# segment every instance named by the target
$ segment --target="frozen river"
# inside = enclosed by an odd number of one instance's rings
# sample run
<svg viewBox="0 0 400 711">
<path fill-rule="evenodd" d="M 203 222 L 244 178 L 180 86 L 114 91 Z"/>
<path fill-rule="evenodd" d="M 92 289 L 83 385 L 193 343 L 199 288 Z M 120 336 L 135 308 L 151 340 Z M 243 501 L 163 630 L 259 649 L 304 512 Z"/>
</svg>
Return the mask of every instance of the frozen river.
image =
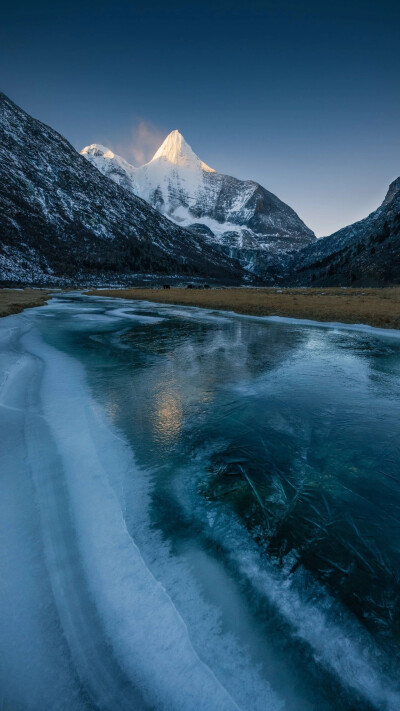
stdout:
<svg viewBox="0 0 400 711">
<path fill-rule="evenodd" d="M 144 708 L 177 711 L 400 711 L 400 339 L 375 333 L 272 322 L 202 310 L 71 294 L 57 296 L 47 305 L 0 321 L 0 711 L 140 711 Z"/>
</svg>

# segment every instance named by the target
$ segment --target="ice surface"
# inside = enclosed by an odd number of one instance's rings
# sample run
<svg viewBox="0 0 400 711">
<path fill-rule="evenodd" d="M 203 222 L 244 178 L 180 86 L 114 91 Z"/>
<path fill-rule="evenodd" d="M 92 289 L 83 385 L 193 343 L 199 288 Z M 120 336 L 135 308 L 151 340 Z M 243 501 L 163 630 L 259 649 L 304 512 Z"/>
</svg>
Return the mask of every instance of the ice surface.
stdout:
<svg viewBox="0 0 400 711">
<path fill-rule="evenodd" d="M 184 623 L 175 610 L 168 596 L 147 569 L 135 544 L 128 535 L 121 510 L 109 484 L 94 440 L 95 432 L 88 405 L 82 375 L 75 364 L 60 361 L 59 354 L 45 352 L 42 346 L 36 345 L 35 352 L 47 362 L 43 388 L 44 413 L 48 420 L 63 463 L 85 576 L 114 650 L 129 674 L 145 691 L 146 698 L 158 707 L 182 709 L 205 705 L 211 695 L 216 709 L 233 709 L 237 706 L 209 668 L 202 664 L 192 646 Z M 118 467 L 120 461 L 116 450 L 114 467 Z M 61 382 L 59 378 L 60 366 L 65 376 Z"/>
<path fill-rule="evenodd" d="M 400 707 L 400 693 L 395 680 L 385 677 L 385 668 L 379 669 L 376 665 L 376 651 L 373 644 L 354 620 L 344 614 L 327 595 L 319 606 L 312 600 L 304 599 L 291 581 L 281 576 L 274 566 L 269 566 L 261 561 L 259 554 L 243 530 L 233 522 L 219 520 L 218 525 L 213 527 L 213 534 L 218 539 L 222 528 L 225 536 L 220 541 L 226 543 L 228 529 L 230 554 L 239 568 L 243 576 L 247 577 L 260 593 L 278 607 L 285 618 L 293 627 L 297 635 L 309 644 L 320 663 L 338 675 L 342 682 L 353 688 L 377 708 L 395 711 Z M 340 619 L 340 625 L 335 621 Z"/>
<path fill-rule="evenodd" d="M 43 544 L 40 518 L 30 464 L 26 433 L 26 416 L 33 381 L 37 375 L 37 363 L 33 357 L 19 350 L 17 335 L 25 330 L 25 324 L 21 317 L 10 317 L 0 322 L 0 349 L 3 380 L 0 390 L 0 550 L 0 678 L 1 700 L 3 708 L 30 710 L 55 709 L 70 711 L 80 711 L 87 708 L 81 697 L 79 683 L 59 623 L 43 554 Z"/>
<path fill-rule="evenodd" d="M 8 659 L 3 682 L 7 697 L 14 702 L 18 697 L 18 670 L 25 667 L 23 654 L 36 655 L 31 682 L 27 675 L 22 708 L 79 708 L 79 687 L 70 668 L 70 655 L 80 681 L 99 708 L 216 709 L 237 709 L 241 708 L 218 678 L 218 672 L 202 661 L 192 644 L 187 627 L 163 586 L 159 584 L 146 565 L 137 546 L 128 533 L 119 501 L 110 483 L 128 468 L 134 474 L 135 464 L 124 441 L 98 423 L 82 369 L 77 363 L 42 342 L 35 329 L 23 335 L 25 323 L 21 317 L 17 323 L 21 330 L 20 348 L 22 355 L 10 363 L 2 392 L 2 405 L 13 410 L 21 420 L 22 464 L 14 460 L 14 451 L 19 445 L 4 432 L 8 446 L 2 458 L 2 467 L 13 481 L 21 465 L 28 480 L 17 497 L 24 495 L 40 514 L 37 536 L 40 540 L 37 565 L 25 560 L 27 552 L 17 520 L 9 532 L 10 503 L 7 497 L 1 501 L 7 515 L 2 518 L 2 536 L 9 535 L 8 557 L 2 560 L 2 577 L 6 579 L 3 610 L 10 606 L 10 597 L 23 573 L 31 579 L 14 602 L 18 612 L 15 618 L 2 619 L 0 641 L 2 656 Z M 50 583 L 57 612 L 51 633 L 60 635 L 55 644 L 62 651 L 61 639 L 65 639 L 68 647 L 58 659 L 40 627 L 34 632 L 32 620 L 23 621 L 42 588 Z M 282 706 L 270 693 L 271 710 Z M 16 650 L 14 657 L 10 654 L 8 641 L 11 637 Z M 31 396 L 32 382 L 41 384 L 39 389 Z M 8 408 L 3 417 L 12 425 Z M 52 666 L 57 679 L 51 679 Z M 12 576 L 7 572 L 11 564 Z"/>
<path fill-rule="evenodd" d="M 371 636 L 336 599 L 317 586 L 307 586 L 263 555 L 241 520 L 221 502 L 207 499 L 198 493 L 209 475 L 211 457 L 233 438 L 257 428 L 261 420 L 274 422 L 274 437 L 294 438 L 293 421 L 273 409 L 277 398 L 292 392 L 291 409 L 296 407 L 293 383 L 297 383 L 296 397 L 301 398 L 316 375 L 315 362 L 326 370 L 330 357 L 340 359 L 335 341 L 338 324 L 328 332 L 280 321 L 276 323 L 202 310 L 109 299 L 59 296 L 47 306 L 0 321 L 0 658 L 0 679 L 3 706 L 23 711 L 169 709 L 176 711 L 232 709 L 279 711 L 335 710 L 328 692 L 307 688 L 298 680 L 303 664 L 327 675 L 327 689 L 340 689 L 342 708 L 395 711 L 400 707 L 399 686 Z M 342 333 L 340 345 L 347 345 L 340 362 L 361 398 L 376 388 L 382 404 L 390 383 L 371 379 L 367 357 L 370 333 Z M 256 478 L 245 470 L 243 479 L 257 505 L 271 506 Z M 256 421 L 237 418 L 263 396 L 269 407 L 255 412 Z M 385 357 L 394 387 L 397 346 L 385 346 Z M 396 413 L 393 399 L 388 398 L 382 417 L 388 427 Z M 329 399 L 329 408 L 340 410 L 340 394 Z M 197 448 L 195 436 L 209 426 L 208 435 Z M 158 441 L 153 427 L 167 427 Z M 274 496 L 286 496 L 282 488 Z"/>
</svg>

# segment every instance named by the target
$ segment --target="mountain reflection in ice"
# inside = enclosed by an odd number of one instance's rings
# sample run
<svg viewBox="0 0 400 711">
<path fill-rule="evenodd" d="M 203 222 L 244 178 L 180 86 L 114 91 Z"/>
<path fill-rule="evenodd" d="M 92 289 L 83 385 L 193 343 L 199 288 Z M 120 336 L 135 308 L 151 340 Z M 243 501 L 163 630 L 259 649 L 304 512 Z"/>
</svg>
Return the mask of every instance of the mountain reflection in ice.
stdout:
<svg viewBox="0 0 400 711">
<path fill-rule="evenodd" d="M 161 445 L 173 443 L 179 435 L 182 425 L 182 406 L 181 399 L 178 393 L 178 383 L 173 379 L 154 388 L 153 395 L 154 400 L 153 421 L 154 438 L 159 440 Z"/>
<path fill-rule="evenodd" d="M 245 710 L 344 711 L 399 710 L 400 452 L 400 340 L 365 333 L 266 322 L 198 310 L 70 295 L 0 323 L 1 388 L 0 393 L 1 463 L 0 520 L 1 567 L 0 602 L 0 684 L 4 709 L 101 709 Z"/>
</svg>

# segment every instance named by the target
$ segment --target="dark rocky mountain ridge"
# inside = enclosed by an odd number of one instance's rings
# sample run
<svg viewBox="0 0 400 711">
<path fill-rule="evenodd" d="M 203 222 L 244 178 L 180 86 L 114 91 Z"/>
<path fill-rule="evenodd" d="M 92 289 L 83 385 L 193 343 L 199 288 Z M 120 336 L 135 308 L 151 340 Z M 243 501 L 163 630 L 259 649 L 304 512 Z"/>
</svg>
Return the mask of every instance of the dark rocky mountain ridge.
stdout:
<svg viewBox="0 0 400 711">
<path fill-rule="evenodd" d="M 194 275 L 237 281 L 243 277 L 243 271 L 238 263 L 205 244 L 201 237 L 174 224 L 145 202 L 105 177 L 71 146 L 60 134 L 27 114 L 0 92 L 0 282 L 55 283 L 106 282 L 129 279 L 131 273 L 148 273 Z"/>
<path fill-rule="evenodd" d="M 282 284 L 297 286 L 380 286 L 400 283 L 400 178 L 396 178 L 389 187 L 387 194 L 380 207 L 365 218 L 328 236 L 297 252 L 290 254 L 285 263 L 271 270 Z"/>
<path fill-rule="evenodd" d="M 244 263 L 267 284 L 302 286 L 377 286 L 400 283 L 400 177 L 393 181 L 381 206 L 366 218 L 302 248 L 289 250 L 289 240 L 282 250 L 278 246 L 285 237 L 276 235 L 278 249 L 261 249 L 251 228 L 262 229 L 256 220 L 265 221 L 265 205 L 258 210 L 264 198 L 264 189 L 254 191 L 251 184 L 252 216 L 248 212 L 249 231 L 242 230 L 238 247 L 238 233 L 226 231 L 216 241 L 214 232 L 202 220 L 201 214 L 196 218 L 196 205 L 185 206 L 194 223 L 185 228 L 172 222 L 131 191 L 103 174 L 55 131 L 34 119 L 0 92 L 0 283 L 91 284 L 129 283 L 137 275 L 199 278 L 234 283 L 254 278 L 243 267 Z M 229 177 L 201 168 L 205 182 Z M 208 208 L 218 219 L 218 201 Z M 281 214 L 281 201 L 271 195 L 278 202 L 277 209 Z M 230 225 L 236 217 L 231 210 Z M 221 220 L 226 206 L 221 205 Z"/>
</svg>

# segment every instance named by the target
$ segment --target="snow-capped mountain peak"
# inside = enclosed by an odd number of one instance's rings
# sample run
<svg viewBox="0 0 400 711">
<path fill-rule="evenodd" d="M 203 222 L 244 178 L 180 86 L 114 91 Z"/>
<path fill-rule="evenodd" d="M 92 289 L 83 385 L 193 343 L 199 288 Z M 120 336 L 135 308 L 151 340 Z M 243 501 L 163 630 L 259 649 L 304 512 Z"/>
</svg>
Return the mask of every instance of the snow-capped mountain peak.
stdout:
<svg viewBox="0 0 400 711">
<path fill-rule="evenodd" d="M 110 159 L 115 158 L 115 154 L 109 149 L 101 144 L 94 143 L 88 146 L 87 146 L 81 150 L 81 155 L 90 155 L 94 157 L 104 157 Z"/>
<path fill-rule="evenodd" d="M 0 215 L 0 282 L 89 283 L 93 280 L 124 281 L 131 273 L 188 274 L 222 278 L 240 279 L 244 273 L 236 262 L 204 242 L 201 236 L 180 228 L 136 196 L 139 187 L 134 184 L 135 169 L 123 159 L 101 145 L 91 144 L 79 155 L 65 139 L 49 127 L 32 118 L 0 92 Z M 101 171 L 112 179 L 103 178 Z"/>
<path fill-rule="evenodd" d="M 133 167 L 122 158 L 101 146 L 92 145 L 82 150 L 83 155 L 108 177 L 138 195 L 173 221 L 202 235 L 204 241 L 237 258 L 248 268 L 257 270 L 260 263 L 275 255 L 298 249 L 314 241 L 316 237 L 291 208 L 254 181 L 237 179 L 217 172 L 200 160 L 178 130 L 174 130 L 165 139 L 150 161 L 140 167 Z"/>
<path fill-rule="evenodd" d="M 100 144 L 94 143 L 83 148 L 80 153 L 97 167 L 103 173 L 108 177 L 135 194 L 139 194 L 138 186 L 135 177 L 136 170 L 134 166 L 129 163 L 123 158 L 115 153 L 110 149 Z"/>
<path fill-rule="evenodd" d="M 173 130 L 166 138 L 154 155 L 150 163 L 161 160 L 165 160 L 172 164 L 182 167 L 198 167 L 207 172 L 215 172 L 215 170 L 200 160 L 178 130 Z"/>
</svg>

